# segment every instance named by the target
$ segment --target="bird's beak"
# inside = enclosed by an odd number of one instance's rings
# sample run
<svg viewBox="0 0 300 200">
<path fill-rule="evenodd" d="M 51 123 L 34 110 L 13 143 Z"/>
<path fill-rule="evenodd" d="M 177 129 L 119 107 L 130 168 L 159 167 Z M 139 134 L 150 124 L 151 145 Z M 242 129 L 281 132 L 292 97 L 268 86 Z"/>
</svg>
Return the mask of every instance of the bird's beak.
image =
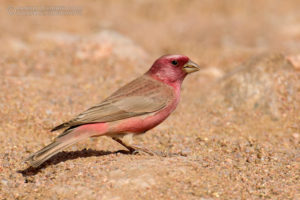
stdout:
<svg viewBox="0 0 300 200">
<path fill-rule="evenodd" d="M 192 73 L 200 70 L 200 68 L 197 64 L 190 60 L 191 61 L 188 61 L 183 67 L 183 69 L 186 73 L 190 74 L 188 73 Z"/>
</svg>

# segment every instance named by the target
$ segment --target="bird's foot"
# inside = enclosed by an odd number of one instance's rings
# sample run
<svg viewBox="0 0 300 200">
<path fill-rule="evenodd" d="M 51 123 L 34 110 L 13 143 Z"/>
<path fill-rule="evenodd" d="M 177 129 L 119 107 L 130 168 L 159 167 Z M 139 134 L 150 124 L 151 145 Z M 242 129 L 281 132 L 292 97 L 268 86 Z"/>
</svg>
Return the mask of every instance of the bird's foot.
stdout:
<svg viewBox="0 0 300 200">
<path fill-rule="evenodd" d="M 146 154 L 152 156 L 157 156 L 166 157 L 166 156 L 163 152 L 155 151 L 150 150 L 144 147 L 143 147 L 136 145 L 131 145 L 131 148 L 134 150 L 130 150 L 130 153 L 135 155 L 138 154 Z"/>
<path fill-rule="evenodd" d="M 128 150 L 130 154 L 145 154 L 153 156 L 158 156 L 167 157 L 167 155 L 161 152 L 155 152 L 153 151 L 138 145 L 129 145 L 125 143 L 120 139 L 116 137 L 112 137 L 113 141 L 114 140 L 123 146 Z"/>
</svg>

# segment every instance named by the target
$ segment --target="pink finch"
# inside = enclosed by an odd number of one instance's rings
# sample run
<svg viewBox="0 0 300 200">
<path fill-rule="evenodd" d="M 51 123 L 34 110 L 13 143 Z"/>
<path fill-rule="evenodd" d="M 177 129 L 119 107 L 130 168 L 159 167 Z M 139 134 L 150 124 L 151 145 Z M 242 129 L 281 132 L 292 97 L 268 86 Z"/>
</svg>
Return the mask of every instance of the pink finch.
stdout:
<svg viewBox="0 0 300 200">
<path fill-rule="evenodd" d="M 175 109 L 179 103 L 180 95 L 181 85 L 186 75 L 199 70 L 199 66 L 193 62 L 188 57 L 181 55 L 165 55 L 156 60 L 148 72 L 119 89 L 106 99 L 99 104 L 92 107 L 78 115 L 73 119 L 54 128 L 50 131 L 55 131 L 61 129 L 66 129 L 52 143 L 35 153 L 29 156 L 25 161 L 29 161 L 31 166 L 37 167 L 54 155 L 63 149 L 79 141 L 90 137 L 105 136 L 109 136 L 127 148 L 131 152 L 142 149 L 136 146 L 124 142 L 123 137 L 127 135 L 130 136 L 144 133 L 158 125 L 166 119 Z"/>
</svg>

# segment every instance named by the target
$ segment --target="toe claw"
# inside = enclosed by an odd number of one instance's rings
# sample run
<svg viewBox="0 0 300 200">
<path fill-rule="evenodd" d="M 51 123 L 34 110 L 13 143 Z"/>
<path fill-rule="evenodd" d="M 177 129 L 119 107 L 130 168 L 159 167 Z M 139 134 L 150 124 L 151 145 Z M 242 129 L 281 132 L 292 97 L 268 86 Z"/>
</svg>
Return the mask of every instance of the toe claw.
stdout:
<svg viewBox="0 0 300 200">
<path fill-rule="evenodd" d="M 131 154 L 135 155 L 140 154 L 140 151 L 138 150 L 134 150 L 130 152 L 132 153 Z"/>
</svg>

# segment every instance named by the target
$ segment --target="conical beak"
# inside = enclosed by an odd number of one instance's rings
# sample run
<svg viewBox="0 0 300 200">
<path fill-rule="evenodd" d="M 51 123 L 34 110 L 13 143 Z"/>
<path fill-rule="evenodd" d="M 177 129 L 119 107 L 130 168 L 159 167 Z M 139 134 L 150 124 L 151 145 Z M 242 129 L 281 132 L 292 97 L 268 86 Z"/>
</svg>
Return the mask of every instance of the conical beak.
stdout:
<svg viewBox="0 0 300 200">
<path fill-rule="evenodd" d="M 200 68 L 197 64 L 190 60 L 191 61 L 188 61 L 183 67 L 183 69 L 186 73 L 190 74 L 188 73 L 192 73 L 200 70 Z"/>
</svg>

